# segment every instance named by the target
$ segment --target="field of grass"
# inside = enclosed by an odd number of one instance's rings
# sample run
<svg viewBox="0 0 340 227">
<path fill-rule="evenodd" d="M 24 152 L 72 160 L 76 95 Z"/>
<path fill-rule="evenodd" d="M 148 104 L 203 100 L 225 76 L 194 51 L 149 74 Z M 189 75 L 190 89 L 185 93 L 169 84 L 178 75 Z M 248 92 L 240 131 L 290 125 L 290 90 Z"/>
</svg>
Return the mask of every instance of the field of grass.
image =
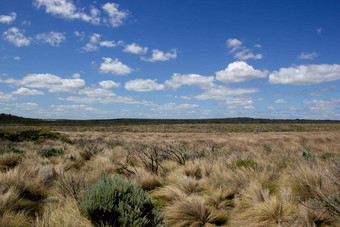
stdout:
<svg viewBox="0 0 340 227">
<path fill-rule="evenodd" d="M 302 124 L 290 123 L 279 124 L 269 123 L 263 124 L 178 124 L 91 126 L 38 126 L 2 125 L 0 135 L 0 226 L 109 226 L 101 212 L 91 216 L 86 207 L 95 205 L 87 201 L 91 191 L 108 181 L 119 177 L 118 182 L 127 182 L 127 190 L 138 191 L 138 196 L 151 197 L 153 212 L 158 212 L 160 220 L 151 223 L 146 220 L 125 226 L 296 226 L 340 226 L 340 123 L 306 123 Z M 137 208 L 125 219 L 130 221 L 137 217 L 141 208 Z M 131 199 L 123 193 L 120 198 L 131 203 Z M 142 188 L 142 192 L 135 188 L 131 189 L 129 182 Z M 118 225 L 116 221 L 110 220 L 111 225 Z M 98 205 L 103 206 L 111 201 L 106 201 Z M 124 209 L 129 205 L 120 204 Z M 148 193 L 142 195 L 143 189 Z"/>
</svg>

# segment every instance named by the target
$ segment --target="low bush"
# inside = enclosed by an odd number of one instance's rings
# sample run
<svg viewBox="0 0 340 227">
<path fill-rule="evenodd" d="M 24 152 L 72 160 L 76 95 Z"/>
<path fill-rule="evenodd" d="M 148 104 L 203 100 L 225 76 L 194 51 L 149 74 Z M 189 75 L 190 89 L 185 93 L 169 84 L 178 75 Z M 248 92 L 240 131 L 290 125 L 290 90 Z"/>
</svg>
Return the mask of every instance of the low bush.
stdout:
<svg viewBox="0 0 340 227">
<path fill-rule="evenodd" d="M 122 226 L 162 226 L 162 216 L 156 208 L 147 192 L 138 186 L 126 181 L 119 177 L 112 178 L 106 178 L 97 182 L 97 183 L 83 191 L 80 200 L 80 211 L 86 216 L 95 224 L 99 225 Z"/>
<path fill-rule="evenodd" d="M 60 148 L 44 148 L 42 149 L 37 151 L 37 154 L 43 157 L 50 158 L 48 157 L 59 156 L 63 154 L 63 150 Z"/>
<path fill-rule="evenodd" d="M 0 139 L 4 139 L 9 140 L 13 142 L 32 141 L 36 141 L 42 139 L 58 139 L 68 143 L 72 143 L 72 141 L 65 136 L 57 132 L 46 131 L 38 130 L 27 130 L 25 131 L 18 132 L 10 131 L 0 131 Z"/>
<path fill-rule="evenodd" d="M 20 154 L 24 153 L 24 151 L 20 149 L 12 147 L 10 148 L 6 148 L 0 149 L 0 155 L 2 155 L 8 153 L 15 153 Z"/>
<path fill-rule="evenodd" d="M 245 168 L 250 168 L 255 169 L 257 166 L 258 165 L 256 161 L 252 159 L 238 159 L 240 160 L 236 160 L 235 165 L 236 167 L 240 168 L 244 167 Z"/>
</svg>

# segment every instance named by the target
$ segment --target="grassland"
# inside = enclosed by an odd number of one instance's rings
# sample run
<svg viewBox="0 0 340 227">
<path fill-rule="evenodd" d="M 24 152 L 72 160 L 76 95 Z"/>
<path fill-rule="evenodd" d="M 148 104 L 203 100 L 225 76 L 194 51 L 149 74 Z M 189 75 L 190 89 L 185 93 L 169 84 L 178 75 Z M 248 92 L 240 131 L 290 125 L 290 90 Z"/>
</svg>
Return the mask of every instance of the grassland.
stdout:
<svg viewBox="0 0 340 227">
<path fill-rule="evenodd" d="M 108 177 L 119 176 L 137 184 L 149 193 L 155 205 L 164 216 L 164 222 L 170 226 L 340 226 L 340 124 L 336 122 L 280 123 L 182 123 L 91 125 L 64 125 L 53 124 L 41 125 L 4 123 L 1 125 L 2 137 L 0 143 L 0 226 L 94 226 L 93 222 L 81 212 L 79 204 L 83 190 L 89 187 L 99 180 Z"/>
</svg>

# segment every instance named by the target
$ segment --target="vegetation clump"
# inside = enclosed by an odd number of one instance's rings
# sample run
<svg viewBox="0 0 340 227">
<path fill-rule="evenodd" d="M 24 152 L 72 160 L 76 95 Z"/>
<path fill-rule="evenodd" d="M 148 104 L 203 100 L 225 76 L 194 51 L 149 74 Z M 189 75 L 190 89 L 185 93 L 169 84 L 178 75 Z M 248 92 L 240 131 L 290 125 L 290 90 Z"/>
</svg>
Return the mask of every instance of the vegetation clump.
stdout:
<svg viewBox="0 0 340 227">
<path fill-rule="evenodd" d="M 0 131 L 0 139 L 10 140 L 10 141 L 14 142 L 31 141 L 35 141 L 43 139 L 58 139 L 68 143 L 72 143 L 72 141 L 65 136 L 57 132 L 46 131 L 40 130 L 26 130 L 24 131 L 17 132 L 13 131 Z"/>
<path fill-rule="evenodd" d="M 128 181 L 126 181 L 119 177 L 115 177 L 111 178 L 104 178 L 92 186 L 84 190 L 80 199 L 80 211 L 86 216 L 95 224 L 99 225 L 122 226 L 162 226 L 162 217 L 158 210 L 155 207 L 149 194 L 137 185 L 133 184 Z"/>
<path fill-rule="evenodd" d="M 42 157 L 48 158 L 51 157 L 55 156 L 59 156 L 63 154 L 63 150 L 60 148 L 56 148 L 50 147 L 52 148 L 44 148 L 40 150 L 36 151 L 38 152 L 36 153 Z"/>
<path fill-rule="evenodd" d="M 20 154 L 24 153 L 24 151 L 18 148 L 10 147 L 12 148 L 6 148 L 0 149 L 0 155 L 2 155 L 8 153 L 13 153 Z"/>
</svg>

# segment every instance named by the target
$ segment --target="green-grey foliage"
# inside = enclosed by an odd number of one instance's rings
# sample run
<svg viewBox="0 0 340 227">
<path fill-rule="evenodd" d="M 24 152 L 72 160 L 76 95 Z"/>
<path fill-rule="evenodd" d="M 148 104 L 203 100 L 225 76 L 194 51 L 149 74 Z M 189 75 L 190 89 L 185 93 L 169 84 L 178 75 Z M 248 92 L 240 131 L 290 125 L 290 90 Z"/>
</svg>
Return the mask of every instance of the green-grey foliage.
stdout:
<svg viewBox="0 0 340 227">
<path fill-rule="evenodd" d="M 0 155 L 7 153 L 15 153 L 22 154 L 24 151 L 20 149 L 12 147 L 10 148 L 6 148 L 0 149 Z"/>
<path fill-rule="evenodd" d="M 125 226 L 141 226 L 139 227 L 148 226 L 162 226 L 163 217 L 155 207 L 148 193 L 138 186 L 122 179 L 119 177 L 115 177 L 111 178 L 106 178 L 99 181 L 95 184 L 84 191 L 80 198 L 80 211 L 86 216 L 96 225 Z"/>
<path fill-rule="evenodd" d="M 52 148 L 44 148 L 40 150 L 37 151 L 37 154 L 43 157 L 50 158 L 48 157 L 59 156 L 63 154 L 63 150 L 60 148 L 56 148 L 50 147 Z"/>
</svg>

